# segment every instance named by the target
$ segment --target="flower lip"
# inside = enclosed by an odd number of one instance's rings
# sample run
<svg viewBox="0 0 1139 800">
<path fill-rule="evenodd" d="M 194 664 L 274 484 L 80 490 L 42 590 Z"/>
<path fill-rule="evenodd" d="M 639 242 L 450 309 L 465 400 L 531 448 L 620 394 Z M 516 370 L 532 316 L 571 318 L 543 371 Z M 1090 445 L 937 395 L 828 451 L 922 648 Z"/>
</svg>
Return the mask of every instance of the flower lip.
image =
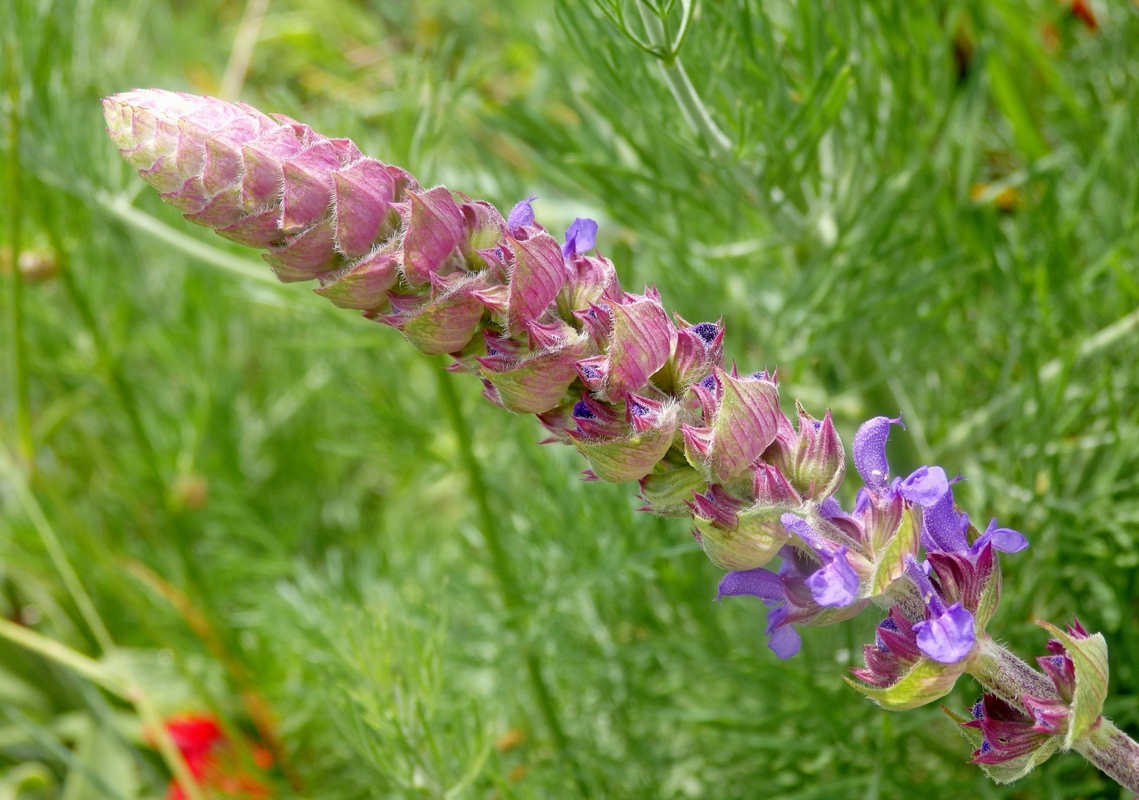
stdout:
<svg viewBox="0 0 1139 800">
<path fill-rule="evenodd" d="M 598 226 L 597 222 L 589 218 L 579 218 L 574 220 L 566 231 L 566 240 L 562 250 L 563 256 L 567 258 L 585 253 L 594 248 Z"/>
<path fill-rule="evenodd" d="M 847 607 L 856 599 L 859 586 L 858 578 L 846 558 L 847 548 L 843 545 L 832 557 L 824 553 L 820 553 L 824 563 L 823 567 L 810 575 L 806 580 L 815 602 L 824 607 Z"/>
<path fill-rule="evenodd" d="M 898 485 L 897 491 L 907 500 L 923 507 L 933 505 L 949 490 L 949 483 L 945 471 L 939 466 L 921 466 Z"/>
</svg>

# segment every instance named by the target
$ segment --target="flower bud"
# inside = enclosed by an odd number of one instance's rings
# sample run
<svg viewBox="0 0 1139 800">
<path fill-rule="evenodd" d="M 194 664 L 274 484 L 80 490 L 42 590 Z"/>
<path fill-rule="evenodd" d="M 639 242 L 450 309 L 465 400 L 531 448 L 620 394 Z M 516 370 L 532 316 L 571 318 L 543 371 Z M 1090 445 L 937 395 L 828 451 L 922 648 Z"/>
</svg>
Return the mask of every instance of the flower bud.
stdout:
<svg viewBox="0 0 1139 800">
<path fill-rule="evenodd" d="M 588 335 L 580 334 L 568 325 L 559 321 L 555 326 L 560 330 L 555 334 L 550 334 L 544 345 L 533 350 L 525 349 L 513 353 L 506 345 L 510 341 L 488 331 L 484 334 L 488 355 L 476 358 L 480 374 L 494 389 L 498 403 L 509 410 L 521 413 L 544 413 L 561 404 L 571 384 L 577 378 L 576 363 L 590 354 L 594 346 Z"/>
<path fill-rule="evenodd" d="M 351 307 L 380 308 L 391 268 L 359 261 L 396 233 L 404 222 L 393 206 L 419 187 L 407 172 L 364 157 L 351 141 L 324 137 L 286 117 L 269 117 L 245 105 L 157 90 L 137 90 L 104 99 L 104 110 L 109 133 L 127 161 L 139 169 L 141 177 L 160 191 L 164 200 L 185 212 L 188 220 L 210 227 L 230 240 L 272 251 L 264 257 L 285 282 L 320 278 L 326 287 L 352 276 L 347 285 L 325 293 Z M 450 239 L 461 240 L 448 190 L 420 193 L 429 199 L 411 199 L 408 217 L 417 228 L 408 248 L 385 248 L 388 254 L 401 253 L 418 286 L 428 283 L 423 272 L 446 273 Z"/>
<path fill-rule="evenodd" d="M 1043 658 L 1038 661 L 1052 680 L 1062 700 L 1066 701 L 1069 711 L 1068 723 L 1064 738 L 1064 748 L 1068 749 L 1096 728 L 1099 722 L 1108 689 L 1109 667 L 1106 641 L 1101 633 L 1088 634 L 1077 621 L 1065 632 L 1046 622 L 1037 622 L 1056 637 L 1048 643 L 1048 650 L 1059 660 L 1051 660 L 1046 667 Z"/>
<path fill-rule="evenodd" d="M 1039 728 L 1030 717 L 995 695 L 987 693 L 970 708 L 970 720 L 960 717 L 943 706 L 942 710 L 956 722 L 975 747 L 972 762 L 980 765 L 993 781 L 1007 783 L 1020 779 L 1049 758 L 1061 745 L 1061 738 Z"/>
<path fill-rule="evenodd" d="M 740 377 L 715 367 L 712 375 L 715 385 L 715 397 L 702 386 L 694 386 L 692 390 L 702 397 L 705 413 L 706 427 L 682 426 L 686 456 L 694 467 L 705 472 L 713 482 L 730 484 L 752 474 L 752 466 L 774 439 L 777 432 L 778 392 L 773 382 L 755 377 Z"/>
<path fill-rule="evenodd" d="M 651 472 L 640 480 L 640 496 L 644 503 L 641 511 L 649 511 L 657 515 L 673 517 L 686 516 L 690 513 L 690 499 L 695 493 L 706 492 L 708 485 L 702 475 L 685 463 L 675 464 L 666 456 Z"/>
<path fill-rule="evenodd" d="M 436 278 L 429 298 L 413 295 L 388 294 L 393 313 L 374 316 L 377 321 L 400 330 L 408 341 L 421 352 L 428 355 L 454 353 L 464 348 L 475 334 L 486 310 L 478 295 L 496 279 L 488 272 L 474 273 L 457 273 L 445 278 Z"/>
<path fill-rule="evenodd" d="M 916 626 L 895 606 L 877 628 L 874 645 L 864 645 L 865 667 L 850 670 L 860 683 L 847 679 L 848 683 L 883 708 L 894 711 L 907 710 L 921 706 L 945 696 L 951 691 L 958 677 L 966 670 L 966 660 L 949 663 L 941 663 L 924 655 L 919 644 Z"/>
<path fill-rule="evenodd" d="M 704 549 L 710 560 L 720 568 L 730 570 L 747 570 L 765 566 L 789 540 L 790 536 L 779 518 L 788 508 L 783 504 L 771 504 L 761 501 L 747 508 L 743 502 L 731 496 L 720 486 L 712 485 L 705 494 L 695 494 L 690 507 Z"/>
<path fill-rule="evenodd" d="M 796 403 L 799 416 L 798 439 L 791 478 L 794 485 L 808 498 L 819 500 L 829 497 L 837 490 L 845 475 L 845 452 L 833 424 L 829 409 L 821 421 L 815 419 L 806 413 L 800 404 Z"/>
<path fill-rule="evenodd" d="M 461 247 L 466 243 L 466 226 L 462 212 L 448 188 L 440 186 L 427 191 L 410 193 L 407 228 L 403 241 L 404 256 L 403 273 L 405 279 L 413 287 L 429 284 L 433 276 L 442 277 L 465 268 Z"/>
<path fill-rule="evenodd" d="M 660 402 L 629 394 L 626 399 L 624 425 L 617 425 L 612 418 L 606 419 L 597 414 L 597 404 L 592 406 L 587 398 L 583 398 L 580 409 L 576 406 L 574 414 L 578 422 L 578 430 L 569 430 L 568 434 L 580 452 L 585 456 L 597 478 L 611 482 L 638 480 L 648 475 L 671 447 L 678 423 L 678 406 L 674 401 Z M 599 419 L 590 419 L 586 414 Z"/>
</svg>

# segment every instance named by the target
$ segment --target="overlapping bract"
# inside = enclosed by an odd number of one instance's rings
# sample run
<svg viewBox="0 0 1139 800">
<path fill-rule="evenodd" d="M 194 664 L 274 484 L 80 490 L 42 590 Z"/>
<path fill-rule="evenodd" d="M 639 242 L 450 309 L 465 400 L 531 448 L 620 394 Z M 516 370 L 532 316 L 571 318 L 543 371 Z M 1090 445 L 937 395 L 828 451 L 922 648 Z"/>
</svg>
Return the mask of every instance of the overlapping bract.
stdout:
<svg viewBox="0 0 1139 800">
<path fill-rule="evenodd" d="M 829 415 L 817 421 L 800 408 L 798 430 L 781 411 L 774 375 L 743 375 L 724 366 L 722 325 L 670 318 L 653 288 L 639 295 L 622 291 L 611 261 L 592 253 L 598 225 L 578 218 L 560 243 L 536 222 L 530 199 L 517 204 L 505 218 L 489 204 L 459 196 L 443 186 L 425 189 L 407 172 L 363 155 L 349 140 L 327 138 L 284 116 L 267 116 L 243 104 L 146 89 L 105 99 L 108 131 L 128 162 L 190 219 L 244 244 L 269 250 L 264 257 L 283 281 L 319 280 L 318 294 L 399 330 L 420 352 L 454 356 L 453 370 L 478 374 L 490 401 L 512 411 L 536 414 L 555 439 L 574 445 L 589 461 L 588 477 L 612 481 L 640 480 L 646 509 L 664 515 L 691 515 L 710 558 L 727 569 L 754 569 L 766 564 L 788 543 L 803 545 L 803 570 L 837 569 L 832 553 L 809 549 L 784 527 L 785 513 L 829 499 L 841 481 L 846 459 Z"/>
<path fill-rule="evenodd" d="M 1022 535 L 994 524 L 980 534 L 954 506 L 950 481 L 938 467 L 922 467 L 907 478 L 890 480 L 884 445 L 893 420 L 877 417 L 861 427 L 853 442 L 853 461 L 865 483 L 850 513 L 833 497 L 845 477 L 846 457 L 829 412 L 818 420 L 797 404 L 795 424 L 781 410 L 775 374 L 742 374 L 724 364 L 722 324 L 670 318 L 654 289 L 636 295 L 621 290 L 613 264 L 593 251 L 598 227 L 592 220 L 576 219 L 560 242 L 536 222 L 530 197 L 505 216 L 488 203 L 463 197 L 442 186 L 425 189 L 407 172 L 365 156 L 347 139 L 329 139 L 288 118 L 209 98 L 148 89 L 105 99 L 108 131 L 127 161 L 189 219 L 243 244 L 269 250 L 265 257 L 282 281 L 319 280 L 318 294 L 400 331 L 420 352 L 453 356 L 452 370 L 479 375 L 489 401 L 514 412 L 536 414 L 555 440 L 574 445 L 589 462 L 588 478 L 639 482 L 645 511 L 694 519 L 694 534 L 713 563 L 729 571 L 719 595 L 751 594 L 767 602 L 771 647 L 783 658 L 798 650 L 797 625 L 822 625 L 851 617 L 873 601 L 890 609 L 858 677 L 861 689 L 887 708 L 912 707 L 945 694 L 967 663 L 999 597 L 1000 576 L 994 549 L 1012 552 L 1026 545 Z M 764 569 L 776 556 L 782 559 L 778 571 Z"/>
</svg>

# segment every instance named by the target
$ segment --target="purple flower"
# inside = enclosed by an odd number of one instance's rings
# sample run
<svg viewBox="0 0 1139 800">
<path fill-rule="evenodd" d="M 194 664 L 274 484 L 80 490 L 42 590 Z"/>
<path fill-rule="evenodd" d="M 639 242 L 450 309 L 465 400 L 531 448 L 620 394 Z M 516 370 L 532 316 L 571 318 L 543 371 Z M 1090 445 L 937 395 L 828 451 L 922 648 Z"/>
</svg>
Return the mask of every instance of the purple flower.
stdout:
<svg viewBox="0 0 1139 800">
<path fill-rule="evenodd" d="M 1016 553 L 1028 547 L 1028 542 L 1025 536 L 1019 532 L 1008 528 L 998 528 L 995 518 L 990 521 L 985 531 L 970 548 L 971 553 L 979 552 L 980 548 L 990 542 L 994 550 L 1007 553 Z"/>
<path fill-rule="evenodd" d="M 934 587 L 925 568 L 909 556 L 906 572 L 916 585 L 927 610 L 926 619 L 914 624 L 917 646 L 924 655 L 939 663 L 950 664 L 959 662 L 970 654 L 976 641 L 973 615 L 958 602 L 946 607 L 941 596 Z"/>
<path fill-rule="evenodd" d="M 531 203 L 538 198 L 532 194 L 525 200 L 521 201 L 514 206 L 508 216 L 506 222 L 508 232 L 513 236 L 517 236 L 520 229 L 524 227 L 535 225 L 535 215 Z"/>
<path fill-rule="evenodd" d="M 768 605 L 773 607 L 768 611 L 765 633 L 769 636 L 768 647 L 781 659 L 789 658 L 798 653 L 801 646 L 801 638 L 794 626 L 786 623 L 789 610 L 782 576 L 762 568 L 743 571 L 730 572 L 723 578 L 719 586 L 716 601 L 725 596 L 752 595 L 760 598 Z"/>
<path fill-rule="evenodd" d="M 857 431 L 854 438 L 852 448 L 853 461 L 867 488 L 876 492 L 886 489 L 889 469 L 885 451 L 885 446 L 891 424 L 896 424 L 904 427 L 901 416 L 892 419 L 884 416 L 879 416 L 865 422 Z"/>
<path fill-rule="evenodd" d="M 922 504 L 923 510 L 922 543 L 928 551 L 963 552 L 969 549 L 966 534 L 968 530 L 968 517 L 956 511 L 951 490 L 947 488 L 935 502 Z"/>
<path fill-rule="evenodd" d="M 917 634 L 916 642 L 919 648 L 926 656 L 941 663 L 952 664 L 964 659 L 971 651 L 975 642 L 974 623 L 973 615 L 958 602 L 946 608 L 938 601 L 930 604 L 931 616 L 926 620 L 915 624 L 914 629 Z"/>
<path fill-rule="evenodd" d="M 858 577 L 846 559 L 847 547 L 840 547 L 833 556 L 821 551 L 820 556 L 823 560 L 825 566 L 808 576 L 806 581 L 814 599 L 822 607 L 845 607 L 853 603 L 857 595 L 859 587 Z"/>
<path fill-rule="evenodd" d="M 949 489 L 949 484 L 945 471 L 940 467 L 921 466 L 908 477 L 897 485 L 896 491 L 909 501 L 924 506 L 931 505 L 939 500 Z"/>
<path fill-rule="evenodd" d="M 923 505 L 922 543 L 929 552 L 964 553 L 974 560 L 988 545 L 1001 552 L 1015 553 L 1028 547 L 1028 541 L 1020 532 L 1007 528 L 998 528 L 995 519 L 991 520 L 985 532 L 979 536 L 971 546 L 968 542 L 967 534 L 970 529 L 969 516 L 956 510 L 951 490 L 947 490 L 934 504 Z"/>
<path fill-rule="evenodd" d="M 598 226 L 597 222 L 588 218 L 576 218 L 566 231 L 566 240 L 561 252 L 565 258 L 585 253 L 594 248 Z"/>
</svg>

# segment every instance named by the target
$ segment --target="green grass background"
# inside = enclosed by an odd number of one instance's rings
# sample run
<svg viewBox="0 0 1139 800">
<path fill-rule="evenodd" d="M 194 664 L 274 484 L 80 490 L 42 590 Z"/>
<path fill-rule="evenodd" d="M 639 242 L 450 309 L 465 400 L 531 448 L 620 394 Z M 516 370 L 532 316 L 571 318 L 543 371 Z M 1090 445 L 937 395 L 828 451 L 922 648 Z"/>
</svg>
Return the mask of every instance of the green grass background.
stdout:
<svg viewBox="0 0 1139 800">
<path fill-rule="evenodd" d="M 138 86 L 217 94 L 240 40 L 253 47 L 239 98 L 355 141 L 367 153 L 504 209 L 534 191 L 539 220 L 559 234 L 577 214 L 600 220 L 600 244 L 632 291 L 649 282 L 689 321 L 724 319 L 727 355 L 749 370 L 778 366 L 784 402 L 832 410 L 845 442 L 867 416 L 905 414 L 889 448 L 895 473 L 933 462 L 968 476 L 956 496 L 982 525 L 992 516 L 1028 535 L 1031 549 L 1005 559 L 1005 599 L 989 630 L 1029 657 L 1047 638 L 1032 621 L 1079 619 L 1107 636 L 1113 664 L 1107 715 L 1139 735 L 1139 5 L 1093 0 L 1094 31 L 1054 0 L 798 2 L 742 0 L 700 3 L 679 54 L 700 98 L 732 146 L 714 154 L 687 125 L 653 58 L 615 25 L 612 5 L 552 0 L 272 0 L 254 37 L 239 36 L 246 4 L 237 0 L 9 0 L 1 4 L 4 288 L 0 429 L 7 465 L 0 475 L 0 613 L 138 683 L 163 714 L 210 708 L 237 738 L 254 735 L 250 690 L 268 706 L 284 751 L 265 779 L 277 797 L 396 798 L 1113 798 L 1129 796 L 1074 755 L 1057 757 L 1022 782 L 1000 788 L 968 764 L 968 745 L 935 706 L 899 715 L 880 711 L 841 682 L 877 619 L 806 632 L 802 654 L 782 663 L 765 648 L 759 602 L 712 602 L 719 576 L 681 524 L 636 513 L 632 487 L 579 482 L 583 461 L 569 448 L 539 446 L 540 426 L 485 404 L 474 379 L 449 377 L 390 330 L 329 306 L 299 286 L 278 287 L 258 257 L 182 220 L 128 169 L 104 134 L 99 97 Z M 136 710 L 62 665 L 0 641 L 0 798 L 162 797 L 168 771 L 141 735 Z M 101 646 L 47 549 L 37 503 L 116 644 Z M 19 279 L 12 249 L 55 269 L 44 280 Z M 965 678 L 946 702 L 960 708 L 978 692 Z M 166 599 L 139 576 L 141 564 L 168 584 Z M 621 7 L 631 32 L 641 33 L 632 0 Z"/>
</svg>

